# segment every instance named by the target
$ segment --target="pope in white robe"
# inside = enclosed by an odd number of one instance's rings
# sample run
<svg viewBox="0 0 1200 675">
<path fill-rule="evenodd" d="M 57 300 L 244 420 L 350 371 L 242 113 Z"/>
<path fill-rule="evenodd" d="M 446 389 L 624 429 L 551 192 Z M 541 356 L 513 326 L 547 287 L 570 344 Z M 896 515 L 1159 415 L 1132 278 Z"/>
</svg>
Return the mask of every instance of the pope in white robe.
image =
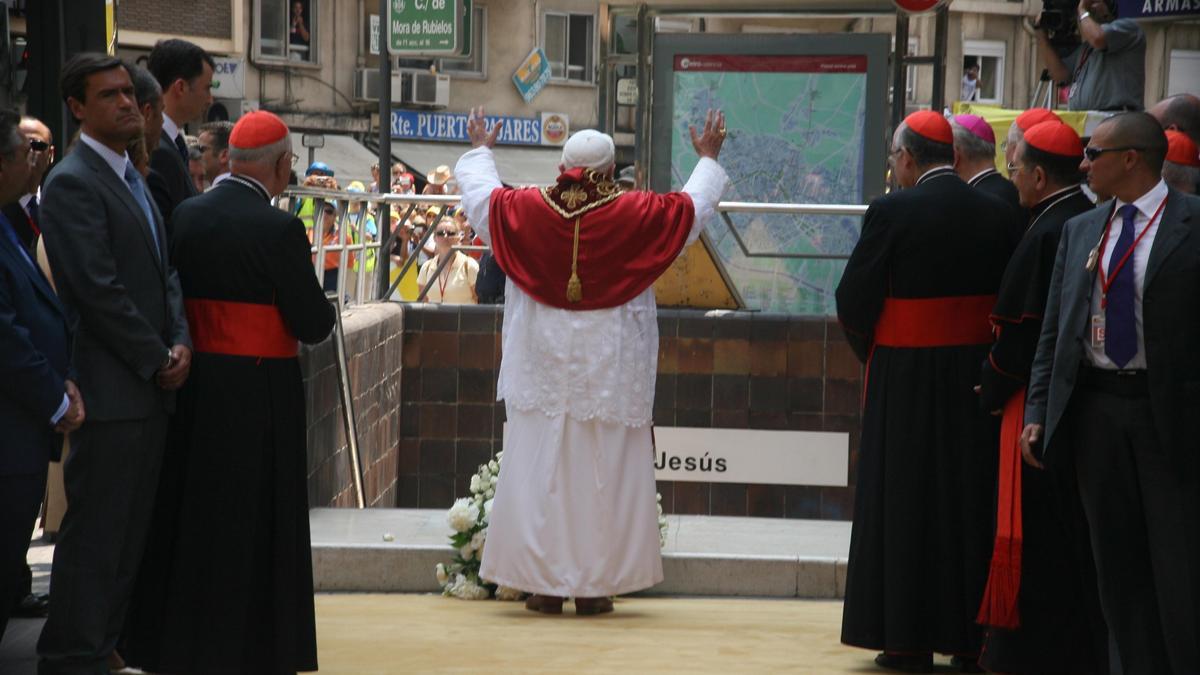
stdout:
<svg viewBox="0 0 1200 675">
<path fill-rule="evenodd" d="M 575 598 L 577 614 L 595 614 L 612 610 L 610 597 L 654 586 L 663 579 L 657 519 L 651 426 L 659 344 L 653 283 L 712 217 L 728 178 L 716 160 L 725 135 L 723 114 L 709 111 L 702 133 L 690 132 L 700 160 L 681 193 L 619 192 L 613 183 L 614 145 L 611 137 L 589 129 L 572 135 L 564 146 L 558 181 L 548 188 L 504 189 L 492 153 L 500 125 L 488 131 L 481 110 L 471 112 L 467 128 L 474 148 L 462 156 L 454 170 L 469 221 L 507 274 L 497 399 L 505 401 L 507 417 L 503 469 L 496 490 L 482 562 L 481 578 L 533 594 L 525 606 L 546 613 L 560 614 L 564 598 Z"/>
</svg>

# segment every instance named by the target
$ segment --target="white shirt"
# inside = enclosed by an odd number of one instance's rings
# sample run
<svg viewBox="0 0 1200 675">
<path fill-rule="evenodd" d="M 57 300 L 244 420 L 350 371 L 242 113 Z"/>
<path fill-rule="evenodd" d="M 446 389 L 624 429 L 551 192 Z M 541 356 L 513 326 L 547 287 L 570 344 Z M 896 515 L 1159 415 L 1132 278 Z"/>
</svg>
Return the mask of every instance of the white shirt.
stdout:
<svg viewBox="0 0 1200 675">
<path fill-rule="evenodd" d="M 641 427 L 651 424 L 659 345 L 656 304 L 653 286 L 622 306 L 600 310 L 572 311 L 540 304 L 509 280 L 506 284 L 503 329 L 502 359 L 496 398 L 522 411 L 536 410 L 551 416 L 566 414 L 580 421 L 596 419 L 631 427 Z M 488 212 L 491 193 L 502 186 L 491 150 L 483 147 L 466 152 L 454 168 L 469 221 L 476 233 L 489 245 Z M 728 181 L 725 172 L 715 160 L 702 158 L 683 189 L 693 200 L 696 215 L 687 243 L 694 242 L 712 215 Z"/>
<path fill-rule="evenodd" d="M 181 135 L 182 131 L 180 126 L 176 124 L 164 111 L 163 116 L 163 123 L 162 130 L 172 142 Z M 153 147 L 157 147 L 158 140 L 154 139 L 148 142 L 153 143 Z"/>
<path fill-rule="evenodd" d="M 127 185 L 125 181 L 125 173 L 126 165 L 130 162 L 126 153 L 118 154 L 107 146 L 85 133 L 80 133 L 80 140 L 86 144 L 98 154 L 110 167 L 118 177 L 121 183 Z"/>
<path fill-rule="evenodd" d="M 1134 309 L 1137 339 L 1137 354 L 1122 368 L 1127 369 L 1146 369 L 1146 360 L 1143 333 L 1143 296 L 1146 267 L 1161 219 L 1161 213 L 1137 243 L 1133 254 L 1125 264 L 1133 266 L 1135 286 L 1135 300 Z M 1137 210 L 1134 222 L 1134 234 L 1135 240 L 1169 194 L 1166 184 L 1161 179 L 1152 189 L 1133 202 Z M 1114 250 L 1123 226 L 1120 210 L 1126 203 L 1117 198 L 1113 214 L 1108 224 L 1109 231 L 1105 247 L 1100 258 L 1102 262 L 1101 269 L 1105 275 L 1112 276 L 1112 263 L 1119 262 L 1125 251 L 1121 251 L 1114 260 Z M 1117 365 L 1105 354 L 1103 346 L 1094 347 L 1089 339 L 1085 353 L 1092 366 L 1105 369 L 1118 369 Z M 1091 295 L 1091 316 L 1104 316 L 1104 311 L 1100 306 L 1103 293 L 1101 275 L 1098 270 Z M 1090 334 L 1090 316 L 1087 328 Z"/>
<path fill-rule="evenodd" d="M 211 183 L 209 187 L 210 191 L 214 186 L 215 187 L 221 182 L 229 177 L 232 173 L 227 171 L 220 174 L 215 177 Z"/>
<path fill-rule="evenodd" d="M 29 204 L 36 194 L 36 196 L 40 205 L 42 197 L 40 186 L 36 193 L 28 193 L 19 198 L 19 203 L 28 216 L 30 213 L 29 208 Z"/>
</svg>

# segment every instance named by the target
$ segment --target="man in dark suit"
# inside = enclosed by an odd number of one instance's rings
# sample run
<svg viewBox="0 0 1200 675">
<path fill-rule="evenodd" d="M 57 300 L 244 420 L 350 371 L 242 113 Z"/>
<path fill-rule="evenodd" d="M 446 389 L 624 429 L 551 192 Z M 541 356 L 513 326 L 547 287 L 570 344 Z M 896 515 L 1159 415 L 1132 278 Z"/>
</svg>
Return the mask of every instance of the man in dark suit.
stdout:
<svg viewBox="0 0 1200 675">
<path fill-rule="evenodd" d="M 1124 113 L 1105 120 L 1094 130 L 1081 165 L 1094 191 L 1115 196 L 1111 203 L 1067 221 L 1057 253 L 1044 320 L 1030 379 L 1022 444 L 1028 462 L 1060 465 L 1073 459 L 1089 530 L 1103 609 L 1126 674 L 1196 672 L 1200 603 L 1197 547 L 1200 518 L 1197 462 L 1200 458 L 1200 321 L 1195 302 L 1200 295 L 1200 199 L 1168 189 L 1160 176 L 1166 150 L 1166 137 L 1153 117 L 1145 113 Z"/>
<path fill-rule="evenodd" d="M 51 577 L 51 612 L 38 643 L 41 673 L 103 673 L 119 634 L 144 547 L 165 440 L 167 416 L 190 368 L 191 349 L 177 276 L 168 261 L 163 220 L 126 153 L 127 142 L 143 130 L 128 71 L 119 60 L 100 54 L 80 53 L 65 63 L 60 77 L 64 100 L 81 127 L 80 141 L 48 178 L 41 213 L 46 249 L 62 301 L 76 321 L 74 357 L 90 419 L 73 437 L 73 447 L 64 469 L 68 508 L 61 527 Z"/>
<path fill-rule="evenodd" d="M 149 56 L 148 68 L 161 85 L 163 105 L 163 123 L 158 142 L 151 155 L 151 169 L 150 188 L 159 209 L 169 224 L 174 208 L 183 200 L 198 194 L 188 169 L 189 156 L 183 130 L 184 124 L 200 116 L 212 101 L 211 87 L 215 64 L 211 56 L 198 46 L 185 40 L 172 39 L 157 42 Z"/>
<path fill-rule="evenodd" d="M 38 210 L 41 205 L 42 178 L 46 177 L 46 172 L 54 162 L 54 138 L 50 133 L 50 128 L 35 117 L 21 117 L 21 133 L 29 143 L 29 179 L 25 186 L 25 190 L 19 198 L 1 207 L 0 211 L 16 231 L 17 237 L 26 250 L 33 254 L 37 249 L 38 238 L 41 234 L 41 230 L 38 226 Z"/>
<path fill-rule="evenodd" d="M 48 461 L 60 451 L 61 433 L 77 429 L 84 416 L 83 402 L 68 374 L 70 349 L 67 317 L 50 286 L 6 217 L 0 214 L 0 429 L 4 429 L 0 444 L 0 609 L 0 639 L 6 627 L 9 608 L 26 592 L 22 585 L 30 538 L 45 489 Z M 25 191 L 30 170 L 28 140 L 18 131 L 19 117 L 15 111 L 0 108 L 0 203 L 10 204 Z"/>
<path fill-rule="evenodd" d="M 894 174 L 904 188 L 873 201 L 836 292 L 838 315 L 852 347 L 867 367 L 861 447 L 841 638 L 844 644 L 883 650 L 875 662 L 886 667 L 929 671 L 933 652 L 953 654 L 971 668 L 981 644 L 981 631 L 974 621 L 991 554 L 991 513 L 996 468 L 997 424 L 994 417 L 980 411 L 972 389 L 992 338 L 988 318 L 1013 244 L 1007 206 L 998 199 L 966 185 L 953 171 L 953 137 L 949 123 L 937 112 L 923 111 L 910 115 L 895 134 L 891 156 Z"/>
</svg>

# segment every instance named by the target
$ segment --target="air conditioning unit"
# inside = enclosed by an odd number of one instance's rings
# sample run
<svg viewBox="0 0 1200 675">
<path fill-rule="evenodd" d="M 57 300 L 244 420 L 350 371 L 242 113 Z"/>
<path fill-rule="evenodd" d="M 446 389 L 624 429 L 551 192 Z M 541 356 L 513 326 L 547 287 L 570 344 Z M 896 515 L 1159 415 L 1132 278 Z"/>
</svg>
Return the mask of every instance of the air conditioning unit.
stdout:
<svg viewBox="0 0 1200 675">
<path fill-rule="evenodd" d="M 401 70 L 400 74 L 400 89 L 398 102 L 410 105 L 434 108 L 444 108 L 448 106 L 449 100 L 450 79 L 449 75 L 435 74 L 422 70 Z"/>
<path fill-rule="evenodd" d="M 362 101 L 378 101 L 380 92 L 380 74 L 378 69 L 368 68 L 361 68 L 356 70 L 356 77 L 354 81 L 354 99 Z"/>
<path fill-rule="evenodd" d="M 206 113 L 206 121 L 225 121 L 236 122 L 244 115 L 259 108 L 259 100 L 213 98 L 213 102 Z"/>
</svg>

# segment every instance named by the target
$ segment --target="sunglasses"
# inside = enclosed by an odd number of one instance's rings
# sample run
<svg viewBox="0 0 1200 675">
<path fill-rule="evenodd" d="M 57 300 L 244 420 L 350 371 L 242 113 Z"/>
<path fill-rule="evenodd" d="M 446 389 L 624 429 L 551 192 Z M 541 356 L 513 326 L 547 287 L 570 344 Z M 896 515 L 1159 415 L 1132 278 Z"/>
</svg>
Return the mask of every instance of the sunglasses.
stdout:
<svg viewBox="0 0 1200 675">
<path fill-rule="evenodd" d="M 1101 155 L 1109 152 L 1124 151 L 1132 150 L 1142 152 L 1144 148 L 1133 146 L 1122 146 L 1109 148 L 1093 147 L 1088 146 L 1084 150 L 1084 154 L 1088 161 L 1094 161 Z"/>
<path fill-rule="evenodd" d="M 49 150 L 50 144 L 44 141 L 37 139 L 30 139 L 30 143 L 29 141 L 31 151 L 36 152 L 43 152 Z"/>
<path fill-rule="evenodd" d="M 435 233 L 437 237 L 445 238 L 455 236 L 458 234 L 456 231 L 448 230 L 439 230 Z"/>
</svg>

